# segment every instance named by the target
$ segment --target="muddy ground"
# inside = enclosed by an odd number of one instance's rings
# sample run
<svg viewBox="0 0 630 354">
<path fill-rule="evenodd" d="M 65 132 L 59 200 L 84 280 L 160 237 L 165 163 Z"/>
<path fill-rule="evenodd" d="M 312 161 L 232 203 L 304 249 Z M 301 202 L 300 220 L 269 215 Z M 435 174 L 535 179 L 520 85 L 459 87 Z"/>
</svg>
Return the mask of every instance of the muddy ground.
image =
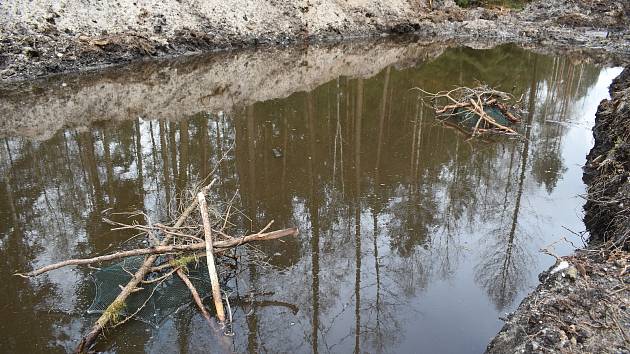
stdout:
<svg viewBox="0 0 630 354">
<path fill-rule="evenodd" d="M 539 276 L 541 283 L 535 291 L 527 297 L 510 317 L 501 331 L 488 346 L 488 353 L 628 353 L 630 349 L 630 203 L 630 66 L 610 86 L 611 99 L 603 101 L 598 108 L 594 131 L 595 144 L 588 156 L 585 168 L 584 179 L 588 187 L 587 202 L 585 206 L 585 224 L 590 233 L 590 246 L 570 256 L 558 258 L 556 266 Z"/>
<path fill-rule="evenodd" d="M 5 82 L 30 79 L 56 73 L 69 72 L 129 62 L 134 60 L 263 45 L 285 45 L 293 43 L 308 43 L 393 34 L 414 33 L 426 39 L 488 39 L 557 48 L 588 48 L 609 54 L 613 63 L 630 54 L 630 2 L 607 0 L 559 0 L 535 1 L 521 11 L 500 8 L 488 9 L 477 8 L 461 9 L 451 0 L 315 0 L 265 1 L 243 0 L 192 2 L 123 0 L 114 2 L 95 2 L 87 0 L 45 1 L 8 0 L 0 2 L 0 80 Z"/>
</svg>

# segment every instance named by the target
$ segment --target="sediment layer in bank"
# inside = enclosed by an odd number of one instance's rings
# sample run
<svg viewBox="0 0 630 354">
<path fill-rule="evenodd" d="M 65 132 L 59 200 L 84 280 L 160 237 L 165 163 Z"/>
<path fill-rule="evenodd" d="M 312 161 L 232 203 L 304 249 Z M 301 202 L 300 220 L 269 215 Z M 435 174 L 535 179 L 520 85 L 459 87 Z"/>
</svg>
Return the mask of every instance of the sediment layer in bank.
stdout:
<svg viewBox="0 0 630 354">
<path fill-rule="evenodd" d="M 626 56 L 630 54 L 630 3 L 610 0 L 588 1 L 566 0 L 534 1 L 521 11 L 500 8 L 490 9 L 462 9 L 451 0 L 416 1 L 412 0 L 394 0 L 311 1 L 299 0 L 262 2 L 241 0 L 219 1 L 215 0 L 198 3 L 153 0 L 141 2 L 126 0 L 114 2 L 92 2 L 83 0 L 45 1 L 8 0 L 0 3 L 0 81 L 14 81 L 129 62 L 134 60 L 254 46 L 331 41 L 361 37 L 405 33 L 414 33 L 427 39 L 481 38 L 504 42 L 533 43 L 561 48 L 577 47 L 597 49 Z"/>
</svg>

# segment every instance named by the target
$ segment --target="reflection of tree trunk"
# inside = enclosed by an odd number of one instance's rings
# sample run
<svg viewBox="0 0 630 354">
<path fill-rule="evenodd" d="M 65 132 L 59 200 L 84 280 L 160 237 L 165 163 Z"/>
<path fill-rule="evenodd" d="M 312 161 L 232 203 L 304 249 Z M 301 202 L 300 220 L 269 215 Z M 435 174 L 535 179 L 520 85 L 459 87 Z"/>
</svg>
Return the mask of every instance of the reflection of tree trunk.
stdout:
<svg viewBox="0 0 630 354">
<path fill-rule="evenodd" d="M 506 179 L 506 183 L 504 195 L 503 208 L 501 216 L 501 220 L 503 220 L 504 214 L 507 208 L 508 195 L 509 193 L 511 182 L 513 165 L 514 159 L 514 155 L 516 150 L 515 145 L 512 145 L 511 148 L 510 159 L 510 163 L 508 169 L 508 174 Z"/>
<path fill-rule="evenodd" d="M 390 76 L 390 67 L 387 67 L 385 75 L 383 91 L 381 101 L 379 120 L 378 142 L 377 145 L 376 168 L 377 174 L 380 167 L 382 145 L 384 129 L 385 113 L 387 105 L 387 98 Z"/>
<path fill-rule="evenodd" d="M 140 122 L 138 118 L 135 122 L 136 147 L 137 171 L 137 175 L 139 188 L 138 190 L 144 209 L 144 187 L 143 164 L 143 155 L 142 150 L 141 131 Z"/>
<path fill-rule="evenodd" d="M 374 258 L 376 278 L 376 325 L 377 343 L 382 343 L 382 339 L 380 338 L 381 330 L 380 332 L 381 325 L 380 310 L 381 312 L 380 293 L 381 288 L 380 279 L 380 269 L 378 247 L 378 216 L 375 212 L 373 215 L 374 243 Z"/>
<path fill-rule="evenodd" d="M 249 186 L 247 196 L 248 213 L 251 218 L 255 218 L 256 216 L 255 212 L 256 210 L 254 201 L 256 200 L 256 168 L 255 164 L 256 160 L 256 140 L 255 123 L 254 108 L 253 105 L 247 107 L 247 137 L 248 157 L 247 155 L 248 169 L 247 179 L 249 182 Z"/>
<path fill-rule="evenodd" d="M 340 119 L 340 98 L 341 94 L 340 89 L 340 80 L 338 77 L 336 83 L 337 84 L 336 99 L 337 97 L 336 104 L 337 104 L 336 111 L 336 127 L 334 140 L 333 159 L 333 172 L 332 185 L 335 186 L 336 171 L 337 163 L 337 146 L 339 145 L 340 154 L 339 152 L 340 159 L 339 163 L 340 169 L 340 179 L 341 183 L 342 195 L 345 195 L 344 169 L 343 162 L 343 140 L 341 124 Z M 348 98 L 346 94 L 346 101 L 347 103 Z M 346 103 L 346 113 L 348 108 Z"/>
<path fill-rule="evenodd" d="M 419 175 L 419 167 L 421 147 L 422 138 L 423 118 L 423 107 L 418 100 L 416 103 L 416 112 L 413 127 L 413 133 L 411 153 L 411 181 L 415 182 Z M 417 186 L 417 183 L 412 183 L 412 193 Z"/>
<path fill-rule="evenodd" d="M 501 284 L 500 289 L 500 294 L 505 294 L 506 290 L 509 267 L 512 261 L 513 248 L 520 207 L 522 196 L 528 157 L 531 129 L 535 106 L 537 82 L 536 79 L 537 56 L 534 60 L 534 65 L 529 97 L 530 99 L 527 118 L 525 140 L 522 152 L 520 173 L 516 198 L 512 221 L 507 243 L 506 254 L 503 262 L 502 273 L 500 276 Z"/>
<path fill-rule="evenodd" d="M 356 199 L 354 208 L 355 214 L 355 270 L 356 268 L 355 277 L 355 344 L 354 353 L 360 353 L 360 326 L 361 322 L 360 315 L 360 291 L 361 269 L 361 251 L 360 210 L 358 199 L 357 201 Z"/>
<path fill-rule="evenodd" d="M 166 136 L 167 134 L 166 129 L 166 125 L 164 121 L 160 120 L 159 123 L 160 146 L 161 156 L 163 164 L 164 182 L 165 193 L 166 203 L 167 208 L 171 201 L 170 186 L 170 173 L 169 168 L 168 147 L 166 141 Z"/>
<path fill-rule="evenodd" d="M 106 129 L 102 129 L 103 137 L 103 146 L 105 165 L 106 169 L 107 181 L 107 192 L 109 195 L 110 205 L 113 205 L 114 201 L 114 189 L 113 185 L 114 183 L 113 178 L 114 180 L 113 173 L 113 165 L 110 150 L 110 146 L 111 142 L 108 130 Z"/>
<path fill-rule="evenodd" d="M 286 187 L 287 179 L 286 181 L 287 175 L 287 162 L 289 134 L 288 120 L 285 114 L 283 120 L 282 132 L 283 138 L 283 145 L 282 149 L 283 153 L 282 160 L 282 172 L 281 183 L 282 189 L 284 196 L 284 200 L 288 199 L 287 192 L 288 194 L 288 190 Z"/>
<path fill-rule="evenodd" d="M 177 158 L 177 152 L 176 129 L 176 123 L 170 122 L 168 125 L 169 141 L 171 157 L 172 161 L 171 161 L 173 180 L 175 184 L 178 179 L 177 171 L 178 167 Z"/>
<path fill-rule="evenodd" d="M 215 122 L 216 138 L 216 142 L 218 149 L 218 151 L 223 152 L 223 144 L 224 132 L 223 128 L 225 127 L 225 121 L 223 117 L 220 118 L 221 120 L 220 124 L 219 122 L 219 117 L 218 116 Z M 219 152 L 217 155 L 218 158 L 223 155 Z"/>
<path fill-rule="evenodd" d="M 256 202 L 256 141 L 254 107 L 252 106 L 247 107 L 247 125 L 246 129 L 247 133 L 246 137 L 247 147 L 247 180 L 249 181 L 246 193 L 242 193 L 247 213 L 252 220 L 252 230 L 257 228 L 257 218 L 255 200 Z M 247 316 L 247 351 L 250 353 L 259 353 L 258 332 L 258 315 L 254 307 L 251 312 L 251 315 Z M 251 262 L 247 265 L 249 276 L 250 288 L 254 289 L 257 288 L 258 277 L 258 273 L 255 266 Z"/>
<path fill-rule="evenodd" d="M 312 236 L 311 241 L 312 265 L 312 297 L 313 295 L 312 304 L 313 309 L 312 330 L 312 349 L 313 353 L 318 353 L 318 338 L 319 316 L 319 294 L 320 290 L 319 271 L 320 267 L 319 262 L 319 237 L 320 239 L 319 230 L 319 212 L 317 198 L 314 194 L 311 194 L 311 198 L 312 204 L 310 213 L 311 217 Z M 315 192 L 314 188 L 311 192 Z"/>
<path fill-rule="evenodd" d="M 248 151 L 247 158 L 248 167 L 247 178 L 249 182 L 247 191 L 244 195 L 244 200 L 247 212 L 253 223 L 252 228 L 257 229 L 256 196 L 256 168 L 255 164 L 256 142 L 255 123 L 254 108 L 251 104 L 246 110 L 247 132 L 246 138 Z M 259 321 L 255 305 L 252 310 L 251 315 L 247 316 L 248 340 L 248 353 L 259 353 L 258 332 Z M 249 279 L 251 289 L 257 288 L 258 274 L 254 265 L 249 261 L 248 266 Z"/>
<path fill-rule="evenodd" d="M 17 212 L 15 207 L 13 194 L 9 179 L 5 175 L 3 179 L 3 180 L 6 187 L 6 197 L 8 202 L 10 214 L 12 218 L 14 226 L 15 225 L 17 225 L 18 221 L 19 221 Z"/>
<path fill-rule="evenodd" d="M 180 157 L 179 160 L 179 170 L 177 183 L 178 187 L 178 196 L 182 197 L 186 194 L 185 191 L 187 184 L 188 173 L 189 163 L 189 125 L 188 120 L 182 120 L 179 125 L 180 129 L 179 130 L 180 138 L 179 145 L 180 143 L 179 150 Z"/>
<path fill-rule="evenodd" d="M 210 149 L 208 129 L 208 121 L 205 116 L 204 116 L 199 127 L 200 130 L 199 135 L 199 145 L 201 150 L 200 159 L 200 177 L 203 179 L 207 178 L 210 171 L 209 170 L 208 164 L 210 157 Z M 218 135 L 218 128 L 217 133 Z"/>
<path fill-rule="evenodd" d="M 273 156 L 269 152 L 273 149 L 273 143 L 272 124 L 270 121 L 262 124 L 262 132 L 261 146 L 258 148 L 265 153 L 262 154 L 262 183 L 266 183 L 266 181 L 270 181 L 269 175 L 270 161 L 269 159 Z M 267 199 L 274 196 L 273 193 L 273 189 L 267 188 L 263 190 L 264 194 L 260 196 L 263 199 Z"/>
<path fill-rule="evenodd" d="M 319 305 L 319 250 L 319 211 L 318 194 L 315 175 L 316 157 L 315 153 L 316 151 L 315 144 L 316 134 L 314 120 L 314 111 L 311 93 L 306 93 L 306 117 L 308 128 L 309 152 L 308 168 L 310 187 L 310 202 L 309 213 L 311 217 L 311 226 L 312 236 L 311 240 L 312 274 L 312 306 L 313 310 L 312 325 L 312 352 L 317 354 L 318 350 Z"/>
<path fill-rule="evenodd" d="M 355 204 L 355 253 L 356 263 L 355 286 L 355 346 L 354 353 L 360 353 L 360 291 L 361 269 L 361 247 L 360 218 L 360 201 L 361 151 L 361 135 L 363 100 L 363 79 L 357 79 L 356 107 L 355 116 Z"/>
<path fill-rule="evenodd" d="M 80 165 L 81 166 L 80 170 L 82 174 L 83 182 L 84 185 L 87 186 L 87 193 L 91 201 L 94 202 L 94 194 L 91 185 L 90 181 L 87 175 L 87 170 L 83 155 L 83 151 L 81 147 L 80 140 L 78 133 L 74 130 L 74 139 L 77 145 Z"/>
<path fill-rule="evenodd" d="M 151 141 L 152 146 L 151 144 L 152 149 L 151 150 L 153 162 L 153 166 L 157 166 L 156 145 L 153 128 L 152 121 L 149 121 L 149 129 Z"/>
<path fill-rule="evenodd" d="M 98 175 L 98 171 L 96 162 L 96 158 L 94 150 L 94 141 L 91 132 L 84 132 L 79 134 L 79 138 L 77 141 L 80 151 L 82 151 L 88 174 L 88 178 L 94 192 L 94 204 L 96 211 L 100 211 L 102 208 L 102 194 L 101 187 Z"/>
<path fill-rule="evenodd" d="M 77 192 L 77 186 L 81 186 L 85 184 L 75 181 L 75 172 L 72 168 L 72 164 L 70 158 L 70 154 L 68 144 L 68 140 L 65 134 L 61 134 L 63 139 L 64 147 L 63 155 L 64 155 L 65 166 L 68 172 L 68 177 L 70 180 L 70 186 L 72 193 L 72 197 L 75 200 L 79 201 L 79 200 L 83 201 L 83 194 Z M 78 215 L 78 209 L 77 205 L 73 203 L 72 207 L 74 212 Z M 82 170 L 82 177 L 86 173 Z"/>
</svg>

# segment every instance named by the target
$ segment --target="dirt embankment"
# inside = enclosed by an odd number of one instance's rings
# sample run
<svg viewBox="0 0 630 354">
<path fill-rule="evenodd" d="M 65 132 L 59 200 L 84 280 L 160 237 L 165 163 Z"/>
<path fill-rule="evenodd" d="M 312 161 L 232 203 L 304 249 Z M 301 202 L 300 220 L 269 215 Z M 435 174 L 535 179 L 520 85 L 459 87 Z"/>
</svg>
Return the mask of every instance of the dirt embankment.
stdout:
<svg viewBox="0 0 630 354">
<path fill-rule="evenodd" d="M 611 99 L 601 103 L 596 114 L 596 124 L 593 130 L 595 144 L 588 156 L 585 168 L 584 180 L 588 187 L 588 198 L 585 208 L 585 222 L 591 233 L 594 241 L 612 244 L 614 247 L 623 248 L 630 251 L 630 67 L 627 67 L 613 83 L 610 88 Z"/>
<path fill-rule="evenodd" d="M 587 158 L 584 179 L 588 186 L 587 202 L 585 206 L 585 223 L 591 235 L 589 248 L 577 251 L 575 255 L 559 258 L 554 268 L 540 275 L 541 285 L 523 301 L 488 347 L 487 353 L 627 353 L 630 346 L 630 247 L 630 67 L 627 67 L 610 87 L 611 99 L 603 101 L 598 108 L 594 131 L 595 144 Z"/>
<path fill-rule="evenodd" d="M 576 46 L 593 48 L 624 55 L 630 55 L 630 2 L 610 0 L 536 0 L 520 12 L 503 9 L 461 9 L 451 0 L 295 0 L 278 1 L 234 0 L 185 1 L 127 0 L 100 2 L 85 0 L 40 1 L 7 0 L 0 2 L 0 81 L 11 81 L 126 62 L 139 58 L 156 57 L 259 45 L 322 41 L 396 33 L 414 33 L 429 39 L 477 38 L 565 47 Z"/>
</svg>

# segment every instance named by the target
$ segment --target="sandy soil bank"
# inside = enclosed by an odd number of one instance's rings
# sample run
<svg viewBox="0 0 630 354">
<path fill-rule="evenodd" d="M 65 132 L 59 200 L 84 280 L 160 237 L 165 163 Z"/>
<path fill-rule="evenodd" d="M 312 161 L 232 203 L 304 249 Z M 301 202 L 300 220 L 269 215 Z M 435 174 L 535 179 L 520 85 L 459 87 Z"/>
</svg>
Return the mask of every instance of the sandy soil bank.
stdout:
<svg viewBox="0 0 630 354">
<path fill-rule="evenodd" d="M 13 81 L 128 62 L 142 58 L 158 57 L 269 44 L 305 43 L 401 33 L 414 33 L 426 39 L 479 38 L 562 47 L 602 48 L 608 51 L 627 56 L 630 52 L 630 3 L 610 0 L 557 0 L 535 1 L 519 12 L 503 9 L 461 9 L 451 0 L 291 0 L 287 1 L 213 0 L 201 2 L 185 1 L 125 0 L 113 2 L 97 2 L 85 0 L 41 1 L 7 0 L 0 2 L 0 81 Z"/>
</svg>

